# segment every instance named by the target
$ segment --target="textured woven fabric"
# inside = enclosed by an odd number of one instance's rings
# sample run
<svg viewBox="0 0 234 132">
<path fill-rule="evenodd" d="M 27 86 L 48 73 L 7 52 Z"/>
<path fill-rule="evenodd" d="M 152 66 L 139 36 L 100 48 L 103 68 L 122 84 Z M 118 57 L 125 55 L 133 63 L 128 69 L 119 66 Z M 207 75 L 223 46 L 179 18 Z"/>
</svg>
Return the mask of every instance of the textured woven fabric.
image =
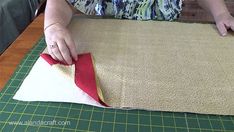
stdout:
<svg viewBox="0 0 234 132">
<path fill-rule="evenodd" d="M 204 24 L 194 24 L 171 22 L 141 21 L 101 19 L 86 19 L 75 17 L 69 27 L 77 44 L 79 53 L 91 52 L 94 57 L 96 69 L 96 73 L 107 104 L 114 107 L 127 107 L 153 110 L 189 112 L 215 114 L 234 115 L 234 58 L 234 38 L 232 34 L 226 37 L 220 37 L 214 25 Z"/>
</svg>

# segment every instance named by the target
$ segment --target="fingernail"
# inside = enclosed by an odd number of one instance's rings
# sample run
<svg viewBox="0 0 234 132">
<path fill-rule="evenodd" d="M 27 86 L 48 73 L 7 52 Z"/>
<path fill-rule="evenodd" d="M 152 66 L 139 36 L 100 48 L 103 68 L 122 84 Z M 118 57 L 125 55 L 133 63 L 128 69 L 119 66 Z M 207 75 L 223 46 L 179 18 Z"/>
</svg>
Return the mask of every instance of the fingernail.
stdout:
<svg viewBox="0 0 234 132">
<path fill-rule="evenodd" d="M 223 33 L 222 36 L 226 36 L 227 34 L 228 33 Z"/>
</svg>

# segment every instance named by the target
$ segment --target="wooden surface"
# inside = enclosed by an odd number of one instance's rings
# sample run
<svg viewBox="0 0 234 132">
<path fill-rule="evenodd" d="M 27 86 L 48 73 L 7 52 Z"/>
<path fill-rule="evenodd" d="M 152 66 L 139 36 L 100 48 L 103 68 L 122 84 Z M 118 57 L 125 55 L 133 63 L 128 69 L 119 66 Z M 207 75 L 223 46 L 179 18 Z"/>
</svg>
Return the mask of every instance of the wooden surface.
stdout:
<svg viewBox="0 0 234 132">
<path fill-rule="evenodd" d="M 44 21 L 43 15 L 41 15 L 37 17 L 28 27 L 11 45 L 0 57 L 0 92 L 4 86 L 14 72 L 17 66 L 23 58 L 28 51 L 30 50 L 43 34 L 43 19 Z"/>
<path fill-rule="evenodd" d="M 198 22 L 212 22 L 212 23 L 214 22 L 213 18 L 210 13 L 209 13 L 203 9 L 199 6 L 197 0 L 184 0 L 182 7 L 184 7 L 181 9 L 183 9 L 181 14 L 181 18 L 180 16 L 179 21 Z M 228 9 L 233 16 L 234 16 L 234 0 L 225 0 L 226 6 L 227 4 Z"/>
</svg>

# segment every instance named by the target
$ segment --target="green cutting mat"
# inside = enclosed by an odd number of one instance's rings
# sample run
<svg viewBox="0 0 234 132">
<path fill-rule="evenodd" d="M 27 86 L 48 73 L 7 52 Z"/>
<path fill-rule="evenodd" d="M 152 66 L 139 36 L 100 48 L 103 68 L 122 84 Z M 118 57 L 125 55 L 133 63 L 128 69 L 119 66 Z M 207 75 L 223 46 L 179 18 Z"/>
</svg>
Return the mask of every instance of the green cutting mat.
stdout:
<svg viewBox="0 0 234 132">
<path fill-rule="evenodd" d="M 12 98 L 37 59 L 39 55 L 45 47 L 45 41 L 43 37 L 34 48 L 29 52 L 19 66 L 16 71 L 0 94 L 0 131 L 7 132 L 14 131 L 40 131 L 44 132 L 49 131 L 108 131 L 106 132 L 115 131 L 119 132 L 126 131 L 134 132 L 139 131 L 164 131 L 169 132 L 178 131 L 176 132 L 187 131 L 193 132 L 198 131 L 223 131 L 234 132 L 234 116 L 206 115 L 200 114 L 182 113 L 136 110 L 128 110 L 106 109 L 86 105 L 67 103 L 25 102 L 13 100 Z"/>
</svg>

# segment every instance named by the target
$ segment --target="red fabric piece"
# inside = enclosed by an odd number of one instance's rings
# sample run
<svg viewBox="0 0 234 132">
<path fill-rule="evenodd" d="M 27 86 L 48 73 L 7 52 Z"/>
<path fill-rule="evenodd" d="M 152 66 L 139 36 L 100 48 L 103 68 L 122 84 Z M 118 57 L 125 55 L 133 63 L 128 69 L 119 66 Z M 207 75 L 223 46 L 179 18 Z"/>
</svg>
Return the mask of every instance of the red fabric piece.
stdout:
<svg viewBox="0 0 234 132">
<path fill-rule="evenodd" d="M 95 100 L 101 104 L 105 106 L 107 106 L 100 98 L 97 91 L 97 86 L 96 82 L 95 73 L 93 65 L 92 58 L 90 53 L 85 53 L 87 54 L 82 54 L 78 55 L 78 59 L 77 61 L 73 61 L 73 64 L 75 64 L 75 84 L 86 93 Z M 41 54 L 40 56 L 45 60 L 51 65 L 57 64 L 68 65 L 53 59 L 49 54 Z"/>
<path fill-rule="evenodd" d="M 92 59 L 90 54 L 83 54 L 78 56 L 79 59 L 78 60 L 75 64 L 75 82 L 78 87 L 82 88 L 83 92 L 84 91 L 94 99 L 97 101 L 99 100 L 99 97 L 97 93 L 96 81 L 95 77 L 95 73 L 93 67 Z"/>
</svg>

